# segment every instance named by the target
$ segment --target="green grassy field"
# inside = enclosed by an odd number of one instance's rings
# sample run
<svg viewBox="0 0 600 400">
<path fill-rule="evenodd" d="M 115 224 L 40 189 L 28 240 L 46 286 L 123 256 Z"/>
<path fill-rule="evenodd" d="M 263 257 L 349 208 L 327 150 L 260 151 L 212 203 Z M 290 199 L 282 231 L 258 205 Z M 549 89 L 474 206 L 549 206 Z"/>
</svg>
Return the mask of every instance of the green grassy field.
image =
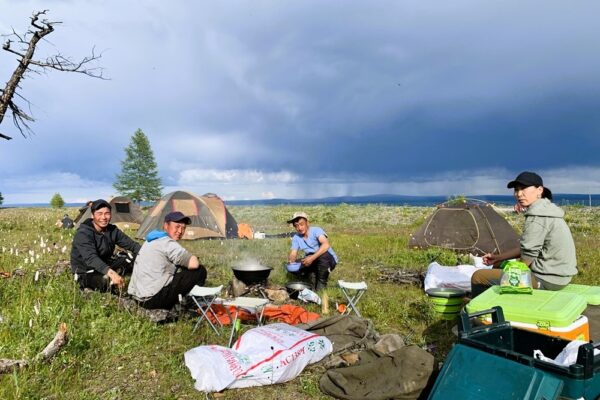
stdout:
<svg viewBox="0 0 600 400">
<path fill-rule="evenodd" d="M 71 399 L 165 399 L 206 398 L 196 390 L 182 357 L 185 351 L 201 344 L 226 344 L 228 338 L 216 336 L 206 325 L 192 333 L 194 319 L 182 319 L 172 324 L 156 325 L 119 307 L 117 298 L 108 294 L 80 292 L 70 272 L 68 262 L 73 231 L 63 231 L 54 227 L 54 223 L 66 210 L 36 209 L 0 209 L 0 272 L 10 272 L 12 277 L 0 279 L 0 359 L 31 359 L 53 338 L 61 321 L 68 325 L 70 341 L 51 362 L 35 364 L 9 374 L 0 375 L 0 398 Z M 450 330 L 453 324 L 437 318 L 422 290 L 415 286 L 378 282 L 382 268 L 401 268 L 422 272 L 433 259 L 445 265 L 455 265 L 461 257 L 449 251 L 407 249 L 408 234 L 422 223 L 432 208 L 340 205 L 304 207 L 313 224 L 325 228 L 341 261 L 329 280 L 366 280 L 370 286 L 360 305 L 363 316 L 371 319 L 380 334 L 399 333 L 411 344 L 436 346 L 435 361 L 443 361 L 454 339 Z M 209 267 L 208 285 L 228 284 L 232 276 L 231 265 L 250 257 L 275 268 L 270 277 L 272 282 L 283 285 L 288 280 L 283 268 L 289 248 L 289 238 L 261 240 L 222 240 L 181 242 Z M 597 244 L 600 231 L 600 210 L 569 206 L 567 219 L 576 241 L 580 272 L 575 283 L 600 284 L 600 248 Z M 318 365 L 307 368 L 297 379 L 282 385 L 226 391 L 208 398 L 241 399 L 301 399 L 328 398 L 319 392 L 318 381 L 324 370 Z M 255 230 L 271 234 L 291 231 L 283 221 L 296 209 L 290 206 L 233 206 L 229 209 L 239 222 L 249 223 Z M 341 293 L 331 286 L 327 291 L 332 303 L 342 299 Z M 510 215 L 508 220 L 518 228 L 522 222 L 522 216 Z M 310 311 L 320 311 L 319 307 L 309 306 Z M 76 209 L 67 210 L 74 216 Z"/>
</svg>

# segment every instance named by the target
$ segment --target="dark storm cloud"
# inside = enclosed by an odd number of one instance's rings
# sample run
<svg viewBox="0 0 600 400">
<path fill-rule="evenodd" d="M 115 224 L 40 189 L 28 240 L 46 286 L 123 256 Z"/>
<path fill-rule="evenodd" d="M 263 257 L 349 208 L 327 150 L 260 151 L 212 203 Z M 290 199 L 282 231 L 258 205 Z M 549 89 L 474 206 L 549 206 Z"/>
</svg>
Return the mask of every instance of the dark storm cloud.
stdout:
<svg viewBox="0 0 600 400">
<path fill-rule="evenodd" d="M 163 177 L 167 186 L 232 184 L 265 185 L 261 190 L 269 193 L 280 185 L 291 185 L 286 193 L 310 192 L 310 182 L 337 182 L 336 193 L 387 190 L 419 190 L 411 182 L 439 180 L 438 191 L 460 183 L 441 183 L 449 177 L 468 177 L 473 170 L 495 184 L 523 168 L 564 173 L 570 169 L 598 170 L 600 88 L 597 15 L 600 9 L 598 2 L 451 2 L 394 1 L 384 2 L 175 2 L 53 2 L 47 7 L 35 1 L 16 4 L 0 0 L 0 30 L 25 27 L 31 10 L 51 7 L 52 17 L 64 21 L 40 55 L 59 49 L 64 53 L 81 57 L 95 44 L 111 81 L 99 81 L 55 73 L 27 78 L 22 89 L 33 102 L 36 136 L 1 144 L 0 166 L 7 175 L 25 178 L 43 173 L 72 174 L 72 182 L 91 181 L 111 185 L 132 133 L 141 127 L 150 139 Z M 1 53 L 0 76 L 7 76 L 12 67 Z M 6 120 L 1 132 L 19 136 Z M 366 190 L 363 182 L 374 183 Z"/>
</svg>

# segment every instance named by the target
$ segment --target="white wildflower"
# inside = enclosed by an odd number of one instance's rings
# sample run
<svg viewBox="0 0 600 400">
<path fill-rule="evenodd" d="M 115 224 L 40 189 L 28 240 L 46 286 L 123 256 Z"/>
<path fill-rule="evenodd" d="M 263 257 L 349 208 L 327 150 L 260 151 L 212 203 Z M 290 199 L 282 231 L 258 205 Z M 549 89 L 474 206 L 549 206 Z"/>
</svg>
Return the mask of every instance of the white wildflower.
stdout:
<svg viewBox="0 0 600 400">
<path fill-rule="evenodd" d="M 39 270 L 35 272 L 34 282 L 35 281 L 36 283 L 39 279 Z"/>
</svg>

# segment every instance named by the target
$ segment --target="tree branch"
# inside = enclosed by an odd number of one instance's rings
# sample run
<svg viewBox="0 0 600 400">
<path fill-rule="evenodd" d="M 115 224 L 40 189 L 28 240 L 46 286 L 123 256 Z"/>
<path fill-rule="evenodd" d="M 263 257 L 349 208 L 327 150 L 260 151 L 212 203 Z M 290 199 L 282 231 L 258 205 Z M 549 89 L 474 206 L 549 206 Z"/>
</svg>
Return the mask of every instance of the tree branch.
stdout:
<svg viewBox="0 0 600 400">
<path fill-rule="evenodd" d="M 59 329 L 54 338 L 41 352 L 37 354 L 33 361 L 36 362 L 45 361 L 49 360 L 56 355 L 61 348 L 68 342 L 68 331 L 65 323 L 61 323 Z M 29 365 L 32 363 L 27 360 L 0 359 L 0 374 L 4 373 L 11 372 L 16 368 L 21 368 Z"/>
<path fill-rule="evenodd" d="M 35 120 L 23 111 L 12 101 L 15 95 L 29 103 L 24 97 L 19 95 L 17 91 L 21 80 L 25 77 L 27 72 L 41 73 L 33 67 L 38 67 L 42 71 L 50 69 L 58 71 L 79 73 L 91 77 L 106 80 L 103 74 L 103 67 L 92 67 L 93 63 L 101 58 L 103 54 L 96 54 L 94 46 L 90 55 L 76 62 L 60 53 L 47 58 L 44 62 L 33 58 L 38 42 L 54 31 L 54 25 L 62 23 L 58 21 L 49 21 L 43 17 L 49 10 L 45 10 L 32 13 L 30 28 L 25 35 L 21 36 L 14 31 L 7 37 L 15 37 L 16 41 L 7 38 L 1 49 L 17 56 L 19 62 L 12 75 L 5 85 L 4 89 L 0 90 L 0 125 L 9 110 L 13 116 L 13 123 L 24 137 L 26 137 L 24 129 L 30 133 L 32 132 L 27 123 Z M 12 43 L 18 43 L 22 49 L 12 48 Z M 5 135 L 1 135 L 0 138 L 11 139 Z"/>
</svg>

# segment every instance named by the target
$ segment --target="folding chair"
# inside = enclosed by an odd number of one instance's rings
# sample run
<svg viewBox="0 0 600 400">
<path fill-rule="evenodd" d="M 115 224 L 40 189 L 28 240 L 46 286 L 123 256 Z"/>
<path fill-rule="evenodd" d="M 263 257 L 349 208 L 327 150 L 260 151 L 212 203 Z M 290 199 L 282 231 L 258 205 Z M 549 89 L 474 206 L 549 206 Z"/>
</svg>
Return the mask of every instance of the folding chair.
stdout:
<svg viewBox="0 0 600 400">
<path fill-rule="evenodd" d="M 216 287 L 201 287 L 196 285 L 188 294 L 199 309 L 200 315 L 193 329 L 193 333 L 196 330 L 203 320 L 206 320 L 217 335 L 220 335 L 219 331 L 208 316 L 209 312 L 213 316 L 220 328 L 222 328 L 222 324 L 212 308 L 212 305 L 221 300 L 218 297 L 223 287 L 223 285 Z"/>
<path fill-rule="evenodd" d="M 232 300 L 223 302 L 224 307 L 234 307 L 236 310 L 234 318 L 231 325 L 231 331 L 229 340 L 228 347 L 231 347 L 233 340 L 234 332 L 235 334 L 238 318 L 239 310 L 243 309 L 247 311 L 252 314 L 256 315 L 258 327 L 262 324 L 262 319 L 264 311 L 265 306 L 269 303 L 269 299 L 260 298 L 242 297 L 237 297 Z"/>
<path fill-rule="evenodd" d="M 367 289 L 367 285 L 364 281 L 358 282 L 347 282 L 342 280 L 338 280 L 338 284 L 347 300 L 349 304 L 348 306 L 342 314 L 350 314 L 351 311 L 354 311 L 357 316 L 362 317 L 357 307 L 359 301 Z"/>
</svg>

